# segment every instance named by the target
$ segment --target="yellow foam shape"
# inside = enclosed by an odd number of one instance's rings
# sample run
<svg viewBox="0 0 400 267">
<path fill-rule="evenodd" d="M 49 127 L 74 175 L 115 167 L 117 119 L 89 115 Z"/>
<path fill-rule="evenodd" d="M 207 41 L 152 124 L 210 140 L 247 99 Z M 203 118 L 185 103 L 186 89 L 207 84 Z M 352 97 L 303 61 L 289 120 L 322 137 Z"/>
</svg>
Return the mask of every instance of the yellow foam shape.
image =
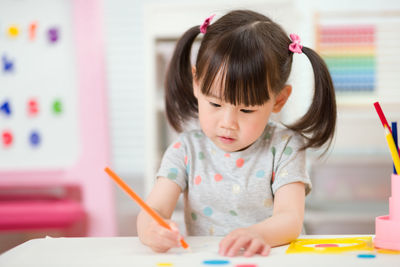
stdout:
<svg viewBox="0 0 400 267">
<path fill-rule="evenodd" d="M 379 253 L 386 254 L 400 254 L 400 251 L 387 249 L 377 249 L 378 254 Z"/>
<path fill-rule="evenodd" d="M 161 263 L 157 263 L 157 266 L 173 266 L 173 264 L 172 263 L 162 262 Z"/>
<path fill-rule="evenodd" d="M 345 252 L 356 251 L 373 251 L 374 249 L 372 242 L 372 237 L 351 237 L 349 238 L 333 238 L 311 239 L 298 239 L 292 242 L 286 251 L 287 254 L 294 253 L 307 253 L 330 254 L 341 253 Z M 312 245 L 318 245 L 319 244 L 335 244 L 339 245 L 338 247 L 316 247 Z M 345 246 L 339 246 L 343 243 Z"/>
</svg>

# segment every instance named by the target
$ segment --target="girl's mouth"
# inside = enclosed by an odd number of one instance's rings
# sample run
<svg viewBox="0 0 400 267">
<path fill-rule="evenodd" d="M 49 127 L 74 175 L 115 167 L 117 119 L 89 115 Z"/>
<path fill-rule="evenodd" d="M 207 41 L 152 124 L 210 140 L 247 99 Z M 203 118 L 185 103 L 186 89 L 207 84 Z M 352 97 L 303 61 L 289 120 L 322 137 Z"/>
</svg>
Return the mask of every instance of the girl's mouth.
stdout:
<svg viewBox="0 0 400 267">
<path fill-rule="evenodd" d="M 225 144 L 230 144 L 234 142 L 235 140 L 235 139 L 227 137 L 221 136 L 218 137 L 221 142 Z"/>
</svg>

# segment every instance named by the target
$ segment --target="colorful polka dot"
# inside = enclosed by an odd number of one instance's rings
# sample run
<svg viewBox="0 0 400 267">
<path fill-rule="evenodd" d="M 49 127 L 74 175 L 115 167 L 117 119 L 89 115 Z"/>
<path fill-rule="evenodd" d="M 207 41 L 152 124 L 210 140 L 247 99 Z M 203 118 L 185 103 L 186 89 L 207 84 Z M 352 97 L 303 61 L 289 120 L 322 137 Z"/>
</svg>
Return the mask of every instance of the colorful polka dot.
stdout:
<svg viewBox="0 0 400 267">
<path fill-rule="evenodd" d="M 198 155 L 199 159 L 202 160 L 205 158 L 204 153 L 203 152 L 199 152 Z"/>
<path fill-rule="evenodd" d="M 207 207 L 203 209 L 203 211 L 204 215 L 209 216 L 211 216 L 213 212 L 212 208 L 211 207 Z"/>
<path fill-rule="evenodd" d="M 232 191 L 235 195 L 236 194 L 240 193 L 240 186 L 238 184 L 234 184 L 232 187 Z"/>
<path fill-rule="evenodd" d="M 283 135 L 282 137 L 282 141 L 287 141 L 289 139 L 289 135 Z"/>
<path fill-rule="evenodd" d="M 192 212 L 191 214 L 192 220 L 197 220 L 197 216 L 196 213 Z"/>
<path fill-rule="evenodd" d="M 229 158 L 230 157 L 230 153 L 225 153 L 224 156 L 225 157 Z"/>
<path fill-rule="evenodd" d="M 276 148 L 273 146 L 271 149 L 271 151 L 273 155 L 274 157 L 276 153 Z"/>
<path fill-rule="evenodd" d="M 244 165 L 244 159 L 242 158 L 240 158 L 236 160 L 236 165 L 239 169 L 240 168 Z"/>
<path fill-rule="evenodd" d="M 200 175 L 199 175 L 195 177 L 194 182 L 197 186 L 198 185 L 201 183 L 201 179 L 202 180 Z"/>
<path fill-rule="evenodd" d="M 214 231 L 215 232 L 213 227 L 212 225 L 209 229 L 209 235 L 212 235 L 210 236 L 214 235 Z"/>
<path fill-rule="evenodd" d="M 263 207 L 271 207 L 273 204 L 273 200 L 270 198 L 266 198 L 264 201 L 263 205 L 265 206 Z"/>
<path fill-rule="evenodd" d="M 190 170 L 190 166 L 188 163 L 186 166 L 186 173 L 189 174 Z"/>
<path fill-rule="evenodd" d="M 185 165 L 189 164 L 188 163 L 188 157 L 186 156 L 185 155 L 184 160 Z"/>
<path fill-rule="evenodd" d="M 178 169 L 176 168 L 171 168 L 170 167 L 169 172 L 167 176 L 169 179 L 176 179 L 178 173 Z"/>
<path fill-rule="evenodd" d="M 223 178 L 221 174 L 215 174 L 214 178 L 216 182 L 218 182 L 222 180 Z"/>
<path fill-rule="evenodd" d="M 173 147 L 173 148 L 177 149 L 182 145 L 180 144 L 182 143 L 178 142 L 174 144 Z"/>
<path fill-rule="evenodd" d="M 271 134 L 272 133 L 268 132 L 264 135 L 263 139 L 266 140 L 270 139 L 271 138 Z"/>
<path fill-rule="evenodd" d="M 284 169 L 280 172 L 280 176 L 282 177 L 286 177 L 288 175 L 288 171 L 285 169 Z"/>
<path fill-rule="evenodd" d="M 292 154 L 293 150 L 291 147 L 287 146 L 284 151 L 283 153 L 287 155 L 288 155 Z"/>
<path fill-rule="evenodd" d="M 265 171 L 263 170 L 258 170 L 256 173 L 256 177 L 261 178 L 263 178 L 265 175 Z"/>
<path fill-rule="evenodd" d="M 275 172 L 272 172 L 271 184 L 272 183 L 273 183 L 275 179 Z"/>
<path fill-rule="evenodd" d="M 237 216 L 237 214 L 234 210 L 230 210 L 229 213 L 233 216 Z"/>
<path fill-rule="evenodd" d="M 213 149 L 211 149 L 211 154 L 215 155 L 216 153 L 217 152 Z"/>
<path fill-rule="evenodd" d="M 201 133 L 197 132 L 195 132 L 194 135 L 196 138 L 201 138 L 203 135 Z"/>
</svg>

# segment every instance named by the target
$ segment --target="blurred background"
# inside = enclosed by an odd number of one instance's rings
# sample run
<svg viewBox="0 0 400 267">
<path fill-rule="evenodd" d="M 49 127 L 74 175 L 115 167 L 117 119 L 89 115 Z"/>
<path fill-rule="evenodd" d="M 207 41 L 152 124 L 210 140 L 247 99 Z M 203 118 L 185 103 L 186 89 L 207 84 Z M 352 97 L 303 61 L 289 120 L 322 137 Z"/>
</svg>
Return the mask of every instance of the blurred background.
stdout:
<svg viewBox="0 0 400 267">
<path fill-rule="evenodd" d="M 7 250 L 29 239 L 48 236 L 136 236 L 136 217 L 140 208 L 123 192 L 112 184 L 102 170 L 109 164 L 143 199 L 149 193 L 164 150 L 177 135 L 168 125 L 164 114 L 163 91 L 164 75 L 177 40 L 183 32 L 195 25 L 200 25 L 210 14 L 216 14 L 216 19 L 232 9 L 252 9 L 267 15 L 282 25 L 288 33 L 297 33 L 305 46 L 315 49 L 325 59 L 334 81 L 338 107 L 338 121 L 335 141 L 327 154 L 320 159 L 317 151 L 310 151 L 308 165 L 314 187 L 306 202 L 305 229 L 308 234 L 373 234 L 375 217 L 388 213 L 388 203 L 392 165 L 381 124 L 373 106 L 374 102 L 379 101 L 389 122 L 400 120 L 400 91 L 398 87 L 400 79 L 400 2 L 395 0 L 377 1 L 316 0 L 206 1 L 191 3 L 181 0 L 148 1 L 110 0 L 0 0 L 0 252 Z M 293 86 L 293 93 L 282 113 L 274 119 L 289 123 L 295 121 L 307 110 L 312 97 L 313 75 L 307 57 L 295 54 L 292 74 L 289 81 Z M 184 230 L 181 200 L 173 217 Z M 193 47 L 193 59 L 201 40 L 200 35 Z"/>
</svg>

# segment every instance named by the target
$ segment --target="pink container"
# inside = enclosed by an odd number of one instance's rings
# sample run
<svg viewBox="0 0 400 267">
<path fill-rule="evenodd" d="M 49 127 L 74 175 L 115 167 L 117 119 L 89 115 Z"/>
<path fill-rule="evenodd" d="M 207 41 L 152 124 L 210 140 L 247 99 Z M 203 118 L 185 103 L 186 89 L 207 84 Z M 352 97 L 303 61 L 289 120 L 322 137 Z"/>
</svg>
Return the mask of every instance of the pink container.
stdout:
<svg viewBox="0 0 400 267">
<path fill-rule="evenodd" d="M 400 176 L 393 174 L 391 178 L 391 196 L 389 199 L 389 215 L 376 217 L 375 224 L 375 232 L 374 247 L 395 250 L 400 250 Z"/>
</svg>

